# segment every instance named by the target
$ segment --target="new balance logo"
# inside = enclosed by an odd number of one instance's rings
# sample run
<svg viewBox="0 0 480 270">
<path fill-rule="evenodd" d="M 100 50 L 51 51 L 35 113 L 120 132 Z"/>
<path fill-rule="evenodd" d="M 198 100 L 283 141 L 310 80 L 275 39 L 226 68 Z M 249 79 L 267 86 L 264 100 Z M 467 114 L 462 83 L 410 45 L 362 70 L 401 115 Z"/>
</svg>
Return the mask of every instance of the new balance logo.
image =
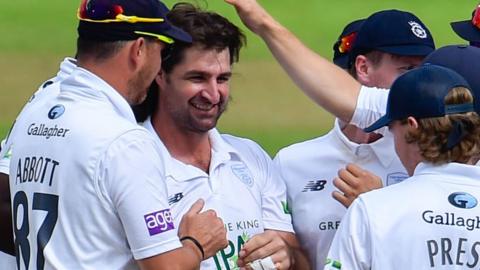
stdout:
<svg viewBox="0 0 480 270">
<path fill-rule="evenodd" d="M 304 188 L 302 192 L 308 192 L 319 191 L 323 190 L 327 182 L 326 180 L 312 180 L 311 182 L 310 180 Z"/>
<path fill-rule="evenodd" d="M 176 193 L 176 194 L 168 198 L 169 205 L 171 205 L 178 202 L 184 197 L 183 193 L 179 192 L 181 193 Z"/>
</svg>

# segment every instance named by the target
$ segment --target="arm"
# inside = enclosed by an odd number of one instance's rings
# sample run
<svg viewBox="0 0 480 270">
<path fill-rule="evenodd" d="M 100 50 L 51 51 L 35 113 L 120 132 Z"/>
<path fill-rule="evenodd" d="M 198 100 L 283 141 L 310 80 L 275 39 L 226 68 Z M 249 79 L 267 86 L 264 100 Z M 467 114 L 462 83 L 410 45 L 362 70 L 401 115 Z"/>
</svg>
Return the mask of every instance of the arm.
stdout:
<svg viewBox="0 0 480 270">
<path fill-rule="evenodd" d="M 0 251 L 7 253 L 14 256 L 15 255 L 13 241 L 12 217 L 11 210 L 10 194 L 9 185 L 9 175 L 2 173 L 0 173 L 0 220 L 3 220 L 0 223 L 0 231 L 1 235 L 0 240 Z"/>
<path fill-rule="evenodd" d="M 217 217 L 214 211 L 210 210 L 200 213 L 204 204 L 203 200 L 199 200 L 193 204 L 190 210 L 183 216 L 179 226 L 179 237 L 189 236 L 197 240 L 201 246 L 202 251 L 197 247 L 195 243 L 189 240 L 182 241 L 183 247 L 149 258 L 137 261 L 142 270 L 165 269 L 168 265 L 168 269 L 199 269 L 201 261 L 212 256 L 221 249 L 226 247 L 228 243 L 226 237 L 226 230 L 221 219 Z"/>
<path fill-rule="evenodd" d="M 280 270 L 287 269 L 297 269 L 306 270 L 310 269 L 309 263 L 307 257 L 301 249 L 297 240 L 293 233 L 273 230 L 266 230 L 264 233 L 258 234 L 251 238 L 242 248 L 239 254 L 238 266 L 243 267 L 255 261 L 270 257 L 275 266 L 275 268 Z"/>
<path fill-rule="evenodd" d="M 268 14 L 255 0 L 225 0 L 236 8 L 238 14 L 246 26 L 262 38 L 269 48 L 273 55 L 299 88 L 303 90 L 308 96 L 325 109 L 344 121 L 349 122 L 355 109 L 360 86 L 352 77 L 338 67 L 318 55 L 308 48 L 289 31 Z"/>
</svg>

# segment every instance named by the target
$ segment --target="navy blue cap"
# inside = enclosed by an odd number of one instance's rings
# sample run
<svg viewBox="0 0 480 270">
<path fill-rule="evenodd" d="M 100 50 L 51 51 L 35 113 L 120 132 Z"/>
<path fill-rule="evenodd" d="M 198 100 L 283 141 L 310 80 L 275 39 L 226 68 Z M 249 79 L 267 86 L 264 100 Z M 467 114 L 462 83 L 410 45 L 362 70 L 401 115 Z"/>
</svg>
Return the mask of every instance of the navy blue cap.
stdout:
<svg viewBox="0 0 480 270">
<path fill-rule="evenodd" d="M 465 79 L 453 70 L 443 67 L 435 65 L 425 65 L 414 69 L 398 77 L 394 82 L 389 93 L 387 104 L 386 114 L 370 126 L 364 129 L 365 132 L 371 132 L 388 125 L 393 121 L 405 119 L 411 116 L 418 119 L 434 117 L 441 117 L 450 114 L 462 113 L 474 111 L 474 105 L 471 103 L 448 105 L 444 104 L 445 98 L 453 87 L 463 87 L 471 89 Z"/>
<path fill-rule="evenodd" d="M 342 32 L 333 46 L 334 53 L 333 60 L 334 64 L 344 69 L 348 69 L 349 65 L 349 54 L 351 53 L 353 46 L 354 41 L 355 43 L 356 35 L 365 19 L 360 19 L 349 23 L 344 28 Z M 347 42 L 352 43 L 347 45 L 349 47 L 345 51 L 341 51 L 340 47 L 343 38 L 349 38 Z"/>
<path fill-rule="evenodd" d="M 450 45 L 438 49 L 433 52 L 424 59 L 423 64 L 430 64 L 437 65 L 449 68 L 455 71 L 465 79 L 471 87 L 474 97 L 480 97 L 480 77 L 478 72 L 480 71 L 480 48 L 466 45 Z M 480 98 L 475 98 L 475 110 L 480 113 Z"/>
<path fill-rule="evenodd" d="M 171 43 L 176 40 L 190 43 L 192 40 L 190 35 L 179 28 L 172 25 L 166 18 L 169 10 L 164 3 L 158 0 L 83 0 L 79 10 L 78 16 L 80 20 L 77 30 L 80 37 L 88 40 L 107 41 L 132 40 L 142 36 L 149 36 L 158 37 L 167 43 Z M 141 17 L 137 22 L 115 20 L 115 16 L 119 8 L 125 17 Z M 160 19 L 148 21 L 150 19 Z M 146 18 L 147 20 L 141 20 Z"/>
<path fill-rule="evenodd" d="M 476 43 L 480 42 L 480 28 L 479 28 L 473 24 L 473 19 L 474 17 L 476 12 L 479 12 L 480 4 L 472 13 L 472 18 L 471 20 L 459 21 L 450 23 L 451 26 L 455 33 L 463 39 L 468 41 L 472 43 Z"/>
<path fill-rule="evenodd" d="M 425 56 L 432 52 L 435 48 L 434 40 L 429 30 L 418 17 L 409 12 L 394 10 L 385 10 L 374 13 L 366 19 L 358 33 L 356 41 L 353 47 L 353 52 L 350 60 L 353 61 L 357 55 L 369 52 L 369 51 L 376 50 L 392 54 L 406 56 Z"/>
</svg>

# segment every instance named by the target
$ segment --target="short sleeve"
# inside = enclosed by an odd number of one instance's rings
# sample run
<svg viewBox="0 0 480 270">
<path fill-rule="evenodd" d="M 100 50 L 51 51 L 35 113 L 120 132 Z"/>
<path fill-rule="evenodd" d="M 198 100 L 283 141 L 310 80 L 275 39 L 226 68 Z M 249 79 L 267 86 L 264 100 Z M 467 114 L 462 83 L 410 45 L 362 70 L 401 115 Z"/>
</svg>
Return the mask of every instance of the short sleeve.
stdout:
<svg viewBox="0 0 480 270">
<path fill-rule="evenodd" d="M 164 167 L 158 146 L 145 130 L 135 130 L 123 135 L 109 146 L 105 156 L 100 162 L 98 169 L 97 184 L 100 198 L 107 206 L 111 207 L 122 223 L 129 244 L 134 257 L 137 260 L 149 257 L 181 247 L 167 199 L 167 190 L 164 178 Z"/>
<path fill-rule="evenodd" d="M 5 145 L 6 141 L 6 139 L 5 139 L 1 141 L 0 160 L 0 173 L 3 173 L 9 175 L 9 171 L 10 159 L 11 153 L 9 147 L 8 147 Z"/>
<path fill-rule="evenodd" d="M 360 198 L 355 200 L 349 208 L 346 214 L 342 220 L 340 226 L 335 235 L 328 254 L 326 264 L 324 270 L 337 270 L 341 269 L 350 270 L 367 270 L 371 269 L 371 255 L 372 251 L 370 225 L 363 201 Z"/>
<path fill-rule="evenodd" d="M 294 232 L 293 229 L 290 212 L 287 203 L 286 185 L 281 175 L 271 159 L 264 151 L 260 149 L 259 158 L 262 161 L 265 175 L 265 181 L 262 190 L 262 213 L 265 229 L 277 230 L 281 231 Z"/>
<path fill-rule="evenodd" d="M 362 86 L 357 100 L 357 105 L 351 120 L 350 123 L 357 126 L 361 128 L 365 128 L 372 124 L 384 115 L 386 111 L 389 90 L 377 88 L 369 87 Z M 380 133 L 384 134 L 387 128 L 384 128 Z"/>
</svg>

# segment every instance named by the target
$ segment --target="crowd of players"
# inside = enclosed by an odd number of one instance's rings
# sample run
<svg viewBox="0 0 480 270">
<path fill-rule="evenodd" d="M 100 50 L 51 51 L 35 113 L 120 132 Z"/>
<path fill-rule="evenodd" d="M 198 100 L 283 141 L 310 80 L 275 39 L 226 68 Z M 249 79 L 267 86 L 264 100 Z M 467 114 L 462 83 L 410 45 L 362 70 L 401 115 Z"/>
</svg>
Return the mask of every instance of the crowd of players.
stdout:
<svg viewBox="0 0 480 270">
<path fill-rule="evenodd" d="M 219 133 L 215 125 L 229 102 L 229 80 L 246 38 L 237 27 L 219 14 L 202 10 L 190 4 L 178 3 L 170 10 L 158 0 L 84 0 L 80 6 L 76 56 L 63 60 L 58 75 L 43 83 L 18 116 L 0 151 L 0 193 L 2 197 L 1 251 L 15 256 L 2 255 L 1 268 L 38 269 L 432 269 L 438 268 L 461 269 L 480 267 L 480 168 L 475 165 L 480 157 L 480 100 L 480 80 L 476 73 L 480 68 L 480 49 L 480 6 L 474 10 L 471 20 L 452 23 L 452 28 L 472 45 L 451 45 L 436 50 L 433 37 L 425 24 L 411 12 L 385 9 L 347 25 L 334 45 L 334 65 L 309 49 L 265 11 L 255 0 L 229 0 L 246 26 L 264 40 L 274 56 L 292 79 L 308 96 L 337 117 L 334 127 L 324 136 L 284 148 L 272 159 L 252 140 Z"/>
</svg>

